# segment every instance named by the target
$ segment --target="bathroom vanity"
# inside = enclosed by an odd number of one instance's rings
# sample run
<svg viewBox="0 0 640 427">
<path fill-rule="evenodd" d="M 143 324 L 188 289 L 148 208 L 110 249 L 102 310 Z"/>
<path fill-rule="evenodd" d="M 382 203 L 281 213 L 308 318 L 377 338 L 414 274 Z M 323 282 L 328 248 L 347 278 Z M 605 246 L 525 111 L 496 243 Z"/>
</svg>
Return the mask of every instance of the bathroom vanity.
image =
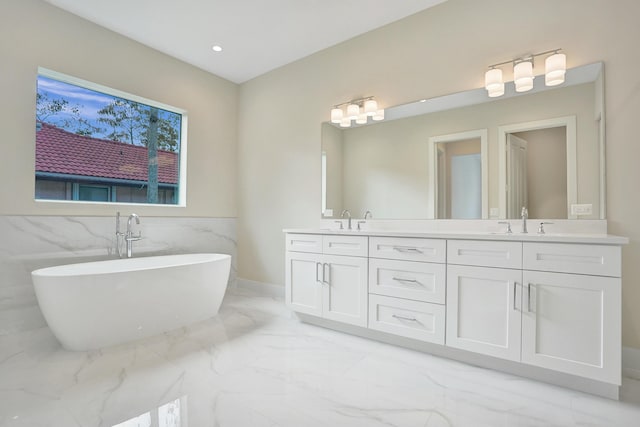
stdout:
<svg viewBox="0 0 640 427">
<path fill-rule="evenodd" d="M 545 381 L 617 399 L 621 378 L 621 247 L 629 241 L 625 238 L 608 235 L 557 235 L 435 232 L 376 230 L 362 231 L 318 229 L 300 230 L 287 229 L 286 234 L 286 303 L 302 320 L 351 333 Z"/>
</svg>

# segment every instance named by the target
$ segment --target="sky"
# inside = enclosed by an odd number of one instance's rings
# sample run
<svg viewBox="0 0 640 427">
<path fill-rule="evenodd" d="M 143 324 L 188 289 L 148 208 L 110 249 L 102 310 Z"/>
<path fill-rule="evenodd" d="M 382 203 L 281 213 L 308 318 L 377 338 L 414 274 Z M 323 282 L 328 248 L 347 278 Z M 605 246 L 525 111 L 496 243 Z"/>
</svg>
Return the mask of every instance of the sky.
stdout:
<svg viewBox="0 0 640 427">
<path fill-rule="evenodd" d="M 112 102 L 117 97 L 63 82 L 40 75 L 39 74 L 37 82 L 37 89 L 39 94 L 47 95 L 51 100 L 66 99 L 70 105 L 79 107 L 81 116 L 97 127 L 106 127 L 105 125 L 98 122 L 99 115 L 98 111 Z M 61 112 L 55 116 L 51 116 L 47 120 L 48 123 L 61 126 L 61 122 L 71 117 L 70 113 Z M 106 139 L 107 133 L 105 128 L 105 132 L 99 133 L 94 133 L 91 137 Z M 176 113 L 160 110 L 159 115 L 162 118 Z M 73 129 L 67 129 L 66 130 L 73 131 Z M 181 129 L 177 129 L 178 133 Z"/>
</svg>

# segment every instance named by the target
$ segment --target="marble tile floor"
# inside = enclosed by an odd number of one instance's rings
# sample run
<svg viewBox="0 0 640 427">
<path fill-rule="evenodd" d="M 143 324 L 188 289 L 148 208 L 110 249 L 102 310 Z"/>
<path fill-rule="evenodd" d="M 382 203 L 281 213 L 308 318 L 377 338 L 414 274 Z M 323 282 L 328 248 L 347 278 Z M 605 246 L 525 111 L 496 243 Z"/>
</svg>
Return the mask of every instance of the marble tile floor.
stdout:
<svg viewBox="0 0 640 427">
<path fill-rule="evenodd" d="M 474 426 L 640 426 L 640 381 L 624 379 L 622 401 L 613 401 L 360 338 L 301 323 L 290 315 L 282 300 L 260 296 L 250 291 L 228 291 L 219 316 L 215 318 L 165 335 L 93 352 L 67 352 L 62 349 L 47 328 L 21 334 L 0 337 L 0 426 L 23 427 L 56 426 L 181 427 L 286 427 L 347 426 L 351 427 L 402 426 Z"/>
</svg>

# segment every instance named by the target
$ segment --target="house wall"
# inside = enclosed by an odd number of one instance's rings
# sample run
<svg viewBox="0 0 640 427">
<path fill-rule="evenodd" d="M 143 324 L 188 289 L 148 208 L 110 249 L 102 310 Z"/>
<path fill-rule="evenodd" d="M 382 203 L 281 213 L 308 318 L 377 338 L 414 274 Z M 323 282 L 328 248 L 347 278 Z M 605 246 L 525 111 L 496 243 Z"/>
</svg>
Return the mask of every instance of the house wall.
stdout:
<svg viewBox="0 0 640 427">
<path fill-rule="evenodd" d="M 562 1 L 486 0 L 480 5 L 476 0 L 450 0 L 440 5 L 322 51 L 247 82 L 240 86 L 238 155 L 239 211 L 239 277 L 270 283 L 284 284 L 284 227 L 317 227 L 320 207 L 320 123 L 327 120 L 332 104 L 373 94 L 384 107 L 481 87 L 486 66 L 527 54 L 560 47 L 566 52 L 569 68 L 604 60 L 606 75 L 605 79 L 607 158 L 607 215 L 610 233 L 628 236 L 632 242 L 623 249 L 623 341 L 625 346 L 640 348 L 640 262 L 640 225 L 636 212 L 640 207 L 638 194 L 640 146 L 636 126 L 640 111 L 640 57 L 635 54 L 640 34 L 637 18 L 640 14 L 640 2 L 633 0 L 568 0 Z M 512 80 L 512 74 L 506 69 L 505 79 Z"/>
<path fill-rule="evenodd" d="M 50 5 L 40 0 L 22 0 L 0 2 L 0 124 L 3 154 L 0 158 L 0 185 L 0 215 L 113 215 L 117 209 L 128 212 L 134 210 L 141 216 L 236 217 L 236 171 L 237 85 L 196 68 Z M 36 77 L 39 66 L 186 110 L 188 115 L 187 204 L 186 208 L 142 206 L 116 208 L 112 205 L 34 202 L 34 176 Z"/>
</svg>

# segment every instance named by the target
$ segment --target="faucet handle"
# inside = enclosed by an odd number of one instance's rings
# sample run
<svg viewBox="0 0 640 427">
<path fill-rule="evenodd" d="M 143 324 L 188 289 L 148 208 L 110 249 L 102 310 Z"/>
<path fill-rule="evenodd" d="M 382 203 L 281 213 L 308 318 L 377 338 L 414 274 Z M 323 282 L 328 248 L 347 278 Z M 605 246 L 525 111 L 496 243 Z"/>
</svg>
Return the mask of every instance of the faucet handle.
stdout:
<svg viewBox="0 0 640 427">
<path fill-rule="evenodd" d="M 512 234 L 512 232 L 511 225 L 509 221 L 499 221 L 498 224 L 506 224 L 507 226 L 506 234 Z"/>
<path fill-rule="evenodd" d="M 362 220 L 358 220 L 360 221 L 357 221 L 357 229 L 358 231 L 362 230 L 361 225 L 362 224 L 366 224 L 366 221 Z"/>
<path fill-rule="evenodd" d="M 544 225 L 546 225 L 555 224 L 552 222 L 540 222 L 538 229 L 538 234 L 545 234 Z"/>
<path fill-rule="evenodd" d="M 339 224 L 340 226 L 339 230 L 340 229 L 341 230 L 345 229 L 343 228 L 343 224 L 342 221 L 339 221 L 338 220 L 334 221 L 334 222 Z"/>
</svg>

